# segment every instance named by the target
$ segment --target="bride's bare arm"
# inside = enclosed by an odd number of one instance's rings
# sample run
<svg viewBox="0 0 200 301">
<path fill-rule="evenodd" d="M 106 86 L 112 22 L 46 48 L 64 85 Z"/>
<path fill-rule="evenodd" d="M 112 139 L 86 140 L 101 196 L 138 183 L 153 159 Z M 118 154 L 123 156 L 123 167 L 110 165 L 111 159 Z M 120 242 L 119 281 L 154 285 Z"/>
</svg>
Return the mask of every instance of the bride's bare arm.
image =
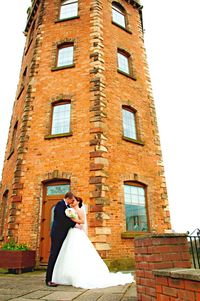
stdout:
<svg viewBox="0 0 200 301">
<path fill-rule="evenodd" d="M 84 224 L 84 215 L 83 211 L 79 208 L 77 210 L 76 208 L 77 215 L 78 213 L 78 218 L 74 219 L 76 218 L 71 218 L 74 222 L 80 224 Z"/>
</svg>

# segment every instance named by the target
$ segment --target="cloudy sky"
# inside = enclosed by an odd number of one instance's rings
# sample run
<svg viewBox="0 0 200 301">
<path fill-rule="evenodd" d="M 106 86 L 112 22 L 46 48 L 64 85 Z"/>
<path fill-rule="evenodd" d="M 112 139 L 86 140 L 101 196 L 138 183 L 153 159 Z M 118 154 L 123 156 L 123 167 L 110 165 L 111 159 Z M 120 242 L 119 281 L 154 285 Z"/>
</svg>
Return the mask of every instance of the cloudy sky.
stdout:
<svg viewBox="0 0 200 301">
<path fill-rule="evenodd" d="M 200 227 L 199 217 L 200 203 L 199 191 L 200 145 L 198 141 L 200 124 L 199 112 L 200 92 L 199 86 L 200 54 L 200 20 L 199 16 L 200 4 L 199 0 L 154 0 L 141 0 L 143 7 L 143 17 L 145 32 L 145 43 L 150 71 L 157 115 L 167 183 L 172 225 L 173 229 L 178 232 L 190 231 Z M 2 167 L 13 103 L 15 96 L 25 39 L 23 33 L 26 21 L 26 10 L 30 3 L 29 0 L 11 0 L 1 2 L 0 19 L 1 42 L 0 55 L 0 66 L 1 89 L 0 98 L 1 107 L 0 114 L 0 132 L 1 136 L 0 149 L 0 171 Z"/>
</svg>

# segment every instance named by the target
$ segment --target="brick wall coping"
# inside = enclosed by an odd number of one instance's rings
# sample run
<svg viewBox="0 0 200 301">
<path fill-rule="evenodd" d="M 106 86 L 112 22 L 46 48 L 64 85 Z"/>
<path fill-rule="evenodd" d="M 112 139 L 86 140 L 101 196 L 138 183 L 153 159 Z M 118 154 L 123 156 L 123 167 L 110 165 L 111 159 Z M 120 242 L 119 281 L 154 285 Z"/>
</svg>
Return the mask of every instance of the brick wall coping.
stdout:
<svg viewBox="0 0 200 301">
<path fill-rule="evenodd" d="M 167 277 L 176 278 L 188 280 L 199 281 L 200 283 L 200 269 L 186 269 L 178 268 L 180 269 L 174 268 L 170 269 L 154 270 L 153 273 L 156 277 L 157 276 Z"/>
<path fill-rule="evenodd" d="M 149 234 L 138 236 L 133 239 L 138 240 L 149 238 L 161 238 L 176 237 L 186 237 L 189 235 L 186 233 L 162 233 L 160 234 L 157 233 L 153 234 Z"/>
</svg>

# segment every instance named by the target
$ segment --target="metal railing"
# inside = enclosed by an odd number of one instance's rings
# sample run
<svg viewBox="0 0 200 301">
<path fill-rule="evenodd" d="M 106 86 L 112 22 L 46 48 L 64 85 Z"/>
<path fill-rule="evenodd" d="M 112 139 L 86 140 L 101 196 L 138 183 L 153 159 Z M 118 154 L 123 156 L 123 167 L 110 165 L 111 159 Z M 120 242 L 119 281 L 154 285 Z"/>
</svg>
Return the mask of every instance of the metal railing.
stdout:
<svg viewBox="0 0 200 301">
<path fill-rule="evenodd" d="M 196 229 L 190 233 L 188 230 L 187 234 L 188 232 L 188 238 L 190 245 L 190 252 L 192 257 L 193 267 L 196 269 L 200 269 L 200 229 L 196 228 L 198 229 Z"/>
</svg>

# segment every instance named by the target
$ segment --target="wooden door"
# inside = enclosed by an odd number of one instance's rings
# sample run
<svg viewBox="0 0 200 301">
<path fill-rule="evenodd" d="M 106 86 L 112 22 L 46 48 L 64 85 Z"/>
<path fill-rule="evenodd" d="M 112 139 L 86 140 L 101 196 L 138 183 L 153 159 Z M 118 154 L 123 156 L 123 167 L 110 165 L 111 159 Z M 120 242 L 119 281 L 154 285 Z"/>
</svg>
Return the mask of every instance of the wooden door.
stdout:
<svg viewBox="0 0 200 301">
<path fill-rule="evenodd" d="M 50 250 L 50 246 L 51 242 L 50 235 L 51 226 L 53 221 L 53 214 L 54 208 L 57 202 L 61 200 L 64 196 L 66 192 L 68 192 L 70 187 L 69 183 L 63 182 L 53 182 L 55 183 L 50 183 L 45 185 L 44 188 L 44 193 L 42 213 L 41 225 L 40 248 L 40 264 L 45 265 L 47 264 L 49 256 Z"/>
</svg>

